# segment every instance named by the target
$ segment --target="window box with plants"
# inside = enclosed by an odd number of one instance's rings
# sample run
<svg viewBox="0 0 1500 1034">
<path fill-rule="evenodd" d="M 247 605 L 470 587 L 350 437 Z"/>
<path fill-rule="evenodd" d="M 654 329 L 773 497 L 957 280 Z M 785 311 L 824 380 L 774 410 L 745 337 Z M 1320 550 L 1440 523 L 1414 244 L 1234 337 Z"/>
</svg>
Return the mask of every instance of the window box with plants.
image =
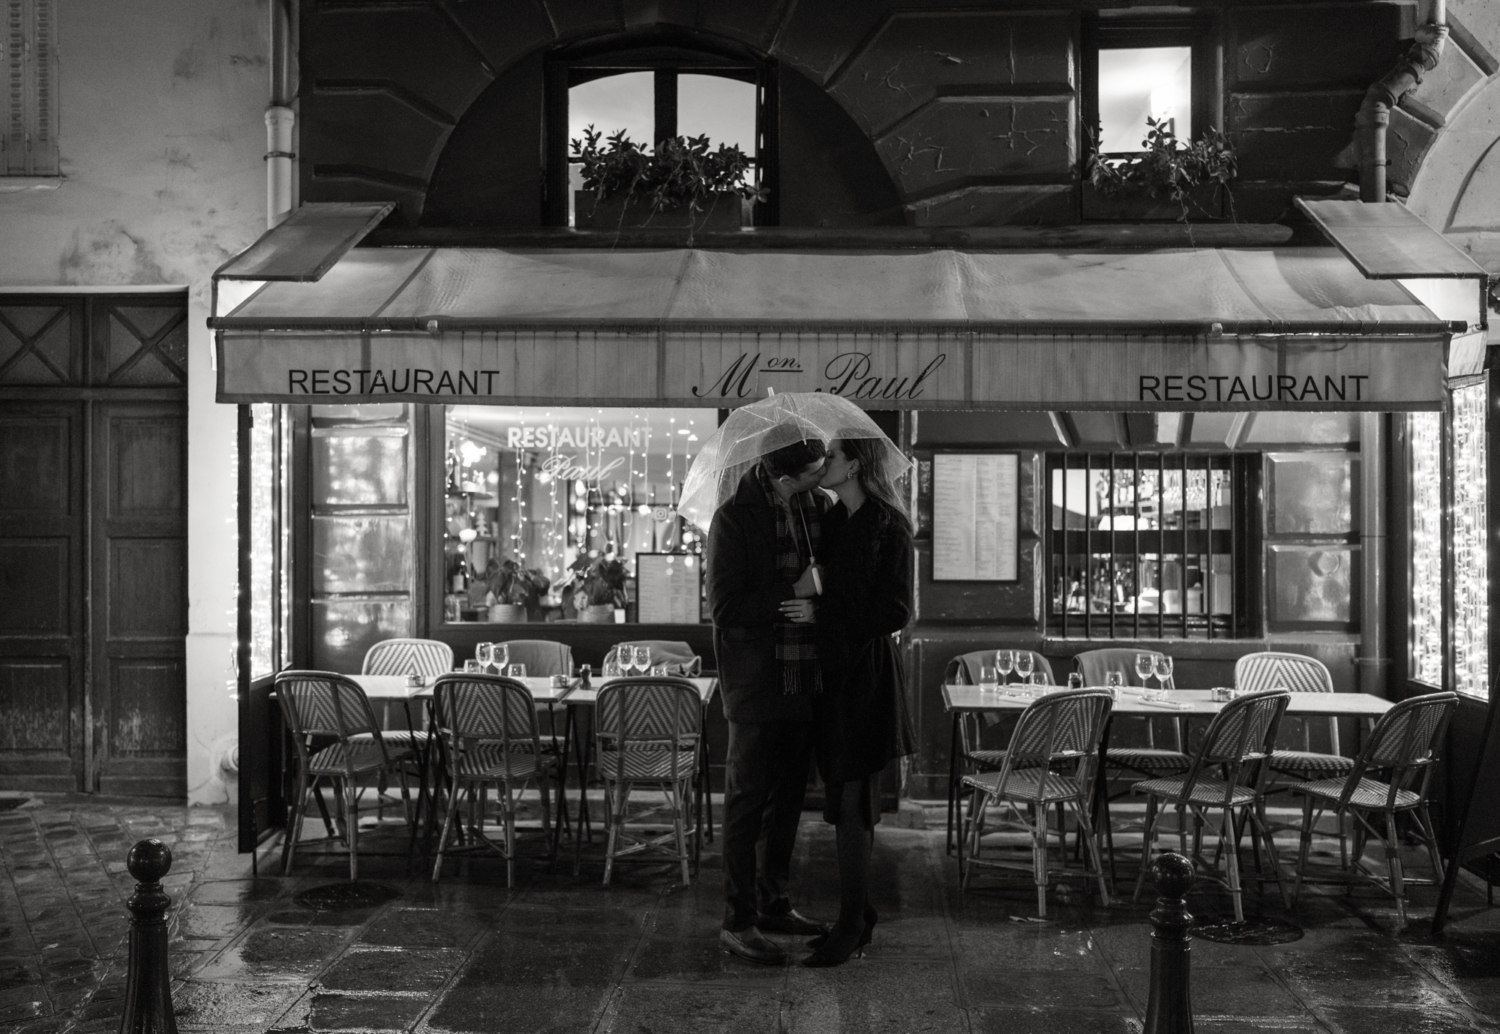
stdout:
<svg viewBox="0 0 1500 1034">
<path fill-rule="evenodd" d="M 1237 177 L 1237 156 L 1224 134 L 1210 127 L 1199 139 L 1188 142 L 1179 140 L 1168 121 L 1148 119 L 1143 151 L 1125 154 L 1100 153 L 1098 131 L 1092 134 L 1092 146 L 1083 187 L 1083 218 L 1103 220 L 1173 220 L 1186 223 L 1234 218 L 1231 182 Z"/>
<path fill-rule="evenodd" d="M 690 237 L 694 232 L 735 230 L 753 224 L 753 205 L 765 199 L 765 192 L 753 184 L 753 162 L 738 146 L 712 145 L 707 136 L 665 138 L 652 151 L 631 140 L 622 129 L 605 137 L 590 125 L 581 140 L 572 140 L 571 161 L 580 163 L 584 188 L 574 194 L 576 228 L 612 231 L 637 228 L 686 229 Z"/>
</svg>

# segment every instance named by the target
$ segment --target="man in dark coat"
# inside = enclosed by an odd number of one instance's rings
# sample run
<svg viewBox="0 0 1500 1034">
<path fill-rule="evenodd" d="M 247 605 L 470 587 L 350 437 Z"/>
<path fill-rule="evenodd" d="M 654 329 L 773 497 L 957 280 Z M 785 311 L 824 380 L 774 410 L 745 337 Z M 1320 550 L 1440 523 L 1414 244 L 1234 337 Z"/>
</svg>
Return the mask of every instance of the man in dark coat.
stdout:
<svg viewBox="0 0 1500 1034">
<path fill-rule="evenodd" d="M 798 442 L 767 455 L 742 477 L 734 498 L 715 512 L 707 548 L 707 592 L 714 625 L 714 647 L 729 732 L 722 839 L 727 903 L 719 941 L 724 950 L 753 962 L 783 964 L 787 952 L 763 936 L 763 931 L 808 935 L 826 932 L 827 927 L 794 911 L 786 894 L 813 747 L 811 701 L 820 679 L 812 626 L 787 623 L 780 611 L 782 601 L 813 596 L 816 585 L 809 563 L 815 553 L 826 497 L 814 491 L 826 461 L 823 441 Z"/>
</svg>

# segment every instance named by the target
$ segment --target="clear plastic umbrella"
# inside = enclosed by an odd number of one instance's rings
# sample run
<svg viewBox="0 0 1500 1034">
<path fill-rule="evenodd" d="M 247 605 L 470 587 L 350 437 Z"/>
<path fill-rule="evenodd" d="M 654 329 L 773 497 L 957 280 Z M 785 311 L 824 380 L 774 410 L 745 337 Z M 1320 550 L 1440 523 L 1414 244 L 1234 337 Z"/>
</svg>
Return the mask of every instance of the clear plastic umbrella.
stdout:
<svg viewBox="0 0 1500 1034">
<path fill-rule="evenodd" d="M 818 392 L 775 394 L 732 411 L 715 433 L 705 442 L 688 470 L 678 508 L 681 514 L 706 533 L 716 510 L 733 496 L 744 473 L 762 457 L 794 442 L 816 439 L 826 443 L 834 438 L 881 439 L 893 476 L 905 474 L 911 462 L 862 409 L 842 396 Z"/>
</svg>

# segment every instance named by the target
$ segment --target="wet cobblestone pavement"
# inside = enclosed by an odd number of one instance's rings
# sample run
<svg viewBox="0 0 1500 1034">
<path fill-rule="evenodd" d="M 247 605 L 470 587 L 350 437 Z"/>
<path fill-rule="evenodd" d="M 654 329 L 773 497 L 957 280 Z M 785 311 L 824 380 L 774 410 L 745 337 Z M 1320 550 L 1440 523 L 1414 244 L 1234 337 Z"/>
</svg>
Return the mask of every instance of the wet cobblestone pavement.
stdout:
<svg viewBox="0 0 1500 1034">
<path fill-rule="evenodd" d="M 626 869 L 608 891 L 599 885 L 600 864 L 586 853 L 580 877 L 562 862 L 550 873 L 536 845 L 517 867 L 517 887 L 505 888 L 503 862 L 483 860 L 453 864 L 439 886 L 408 874 L 403 837 L 370 837 L 369 849 L 397 848 L 395 856 L 365 859 L 360 876 L 400 891 L 391 901 L 350 911 L 316 910 L 297 904 L 299 893 L 346 878 L 344 856 L 300 858 L 294 878 L 275 877 L 275 852 L 262 851 L 262 877 L 250 878 L 250 857 L 234 854 L 233 815 L 226 811 L 77 798 L 38 798 L 0 815 L 0 1031 L 115 1031 L 123 1003 L 129 878 L 124 857 L 135 840 L 155 835 L 173 846 L 171 957 L 178 1025 L 183 1032 L 345 1031 L 704 1032 L 1004 1032 L 1008 1034 L 1139 1031 L 1147 997 L 1149 930 L 1144 905 L 1090 906 L 1076 893 L 1037 924 L 1030 883 L 980 884 L 960 898 L 941 832 L 882 827 L 877 838 L 873 885 L 880 921 L 869 956 L 832 970 L 751 966 L 717 952 L 720 876 L 712 853 L 693 887 L 679 888 L 665 867 Z M 1198 1031 L 1372 1034 L 1500 1031 L 1500 914 L 1483 908 L 1483 896 L 1463 888 L 1448 940 L 1434 944 L 1427 929 L 1433 892 L 1419 890 L 1412 925 L 1393 935 L 1394 908 L 1370 892 L 1305 895 L 1295 915 L 1306 936 L 1271 948 L 1194 941 L 1194 999 Z M 794 897 L 805 910 L 831 919 L 837 897 L 831 831 L 808 813 Z M 1227 912 L 1228 901 L 1208 892 L 1189 901 L 1195 913 Z M 1274 891 L 1257 904 L 1269 915 L 1282 915 Z"/>
</svg>

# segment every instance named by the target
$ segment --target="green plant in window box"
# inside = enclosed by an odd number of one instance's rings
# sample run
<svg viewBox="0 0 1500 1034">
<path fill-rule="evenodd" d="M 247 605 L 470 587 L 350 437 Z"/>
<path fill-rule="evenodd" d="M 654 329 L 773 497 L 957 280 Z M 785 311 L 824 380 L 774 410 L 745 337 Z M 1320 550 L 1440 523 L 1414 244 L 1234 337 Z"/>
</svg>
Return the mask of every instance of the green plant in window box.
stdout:
<svg viewBox="0 0 1500 1034">
<path fill-rule="evenodd" d="M 1090 185 L 1106 198 L 1144 197 L 1169 200 L 1180 206 L 1179 221 L 1187 223 L 1194 207 L 1203 215 L 1214 216 L 1199 200 L 1206 194 L 1211 196 L 1222 190 L 1229 203 L 1232 217 L 1233 197 L 1228 184 L 1237 177 L 1237 154 L 1221 131 L 1210 127 L 1198 140 L 1183 142 L 1176 136 L 1169 121 L 1149 118 L 1142 152 L 1125 155 L 1102 154 L 1099 147 L 1100 130 L 1097 126 L 1090 134 L 1092 146 L 1087 171 Z"/>
<path fill-rule="evenodd" d="M 572 139 L 570 160 L 581 164 L 584 194 L 593 193 L 595 211 L 600 203 L 619 198 L 623 204 L 616 222 L 622 226 L 627 208 L 637 204 L 648 210 L 647 220 L 657 214 L 685 210 L 689 232 L 702 227 L 716 208 L 731 204 L 736 226 L 741 203 L 764 201 L 768 193 L 752 183 L 753 160 L 736 145 L 712 145 L 708 136 L 681 136 L 662 139 L 653 151 L 630 139 L 624 129 L 605 136 L 591 125 L 584 130 L 583 139 Z"/>
<path fill-rule="evenodd" d="M 625 565 L 618 558 L 601 556 L 590 560 L 584 556 L 575 562 L 572 581 L 575 586 L 572 601 L 581 619 L 586 621 L 609 622 L 614 620 L 614 609 L 626 607 L 628 599 L 625 588 L 627 576 Z"/>
<path fill-rule="evenodd" d="M 475 581 L 470 590 L 470 602 L 481 602 L 488 608 L 490 620 L 505 622 L 524 621 L 540 608 L 541 595 L 550 587 L 550 581 L 537 568 L 524 568 L 515 560 L 509 558 L 498 562 L 492 558 L 487 565 L 483 576 Z"/>
</svg>

